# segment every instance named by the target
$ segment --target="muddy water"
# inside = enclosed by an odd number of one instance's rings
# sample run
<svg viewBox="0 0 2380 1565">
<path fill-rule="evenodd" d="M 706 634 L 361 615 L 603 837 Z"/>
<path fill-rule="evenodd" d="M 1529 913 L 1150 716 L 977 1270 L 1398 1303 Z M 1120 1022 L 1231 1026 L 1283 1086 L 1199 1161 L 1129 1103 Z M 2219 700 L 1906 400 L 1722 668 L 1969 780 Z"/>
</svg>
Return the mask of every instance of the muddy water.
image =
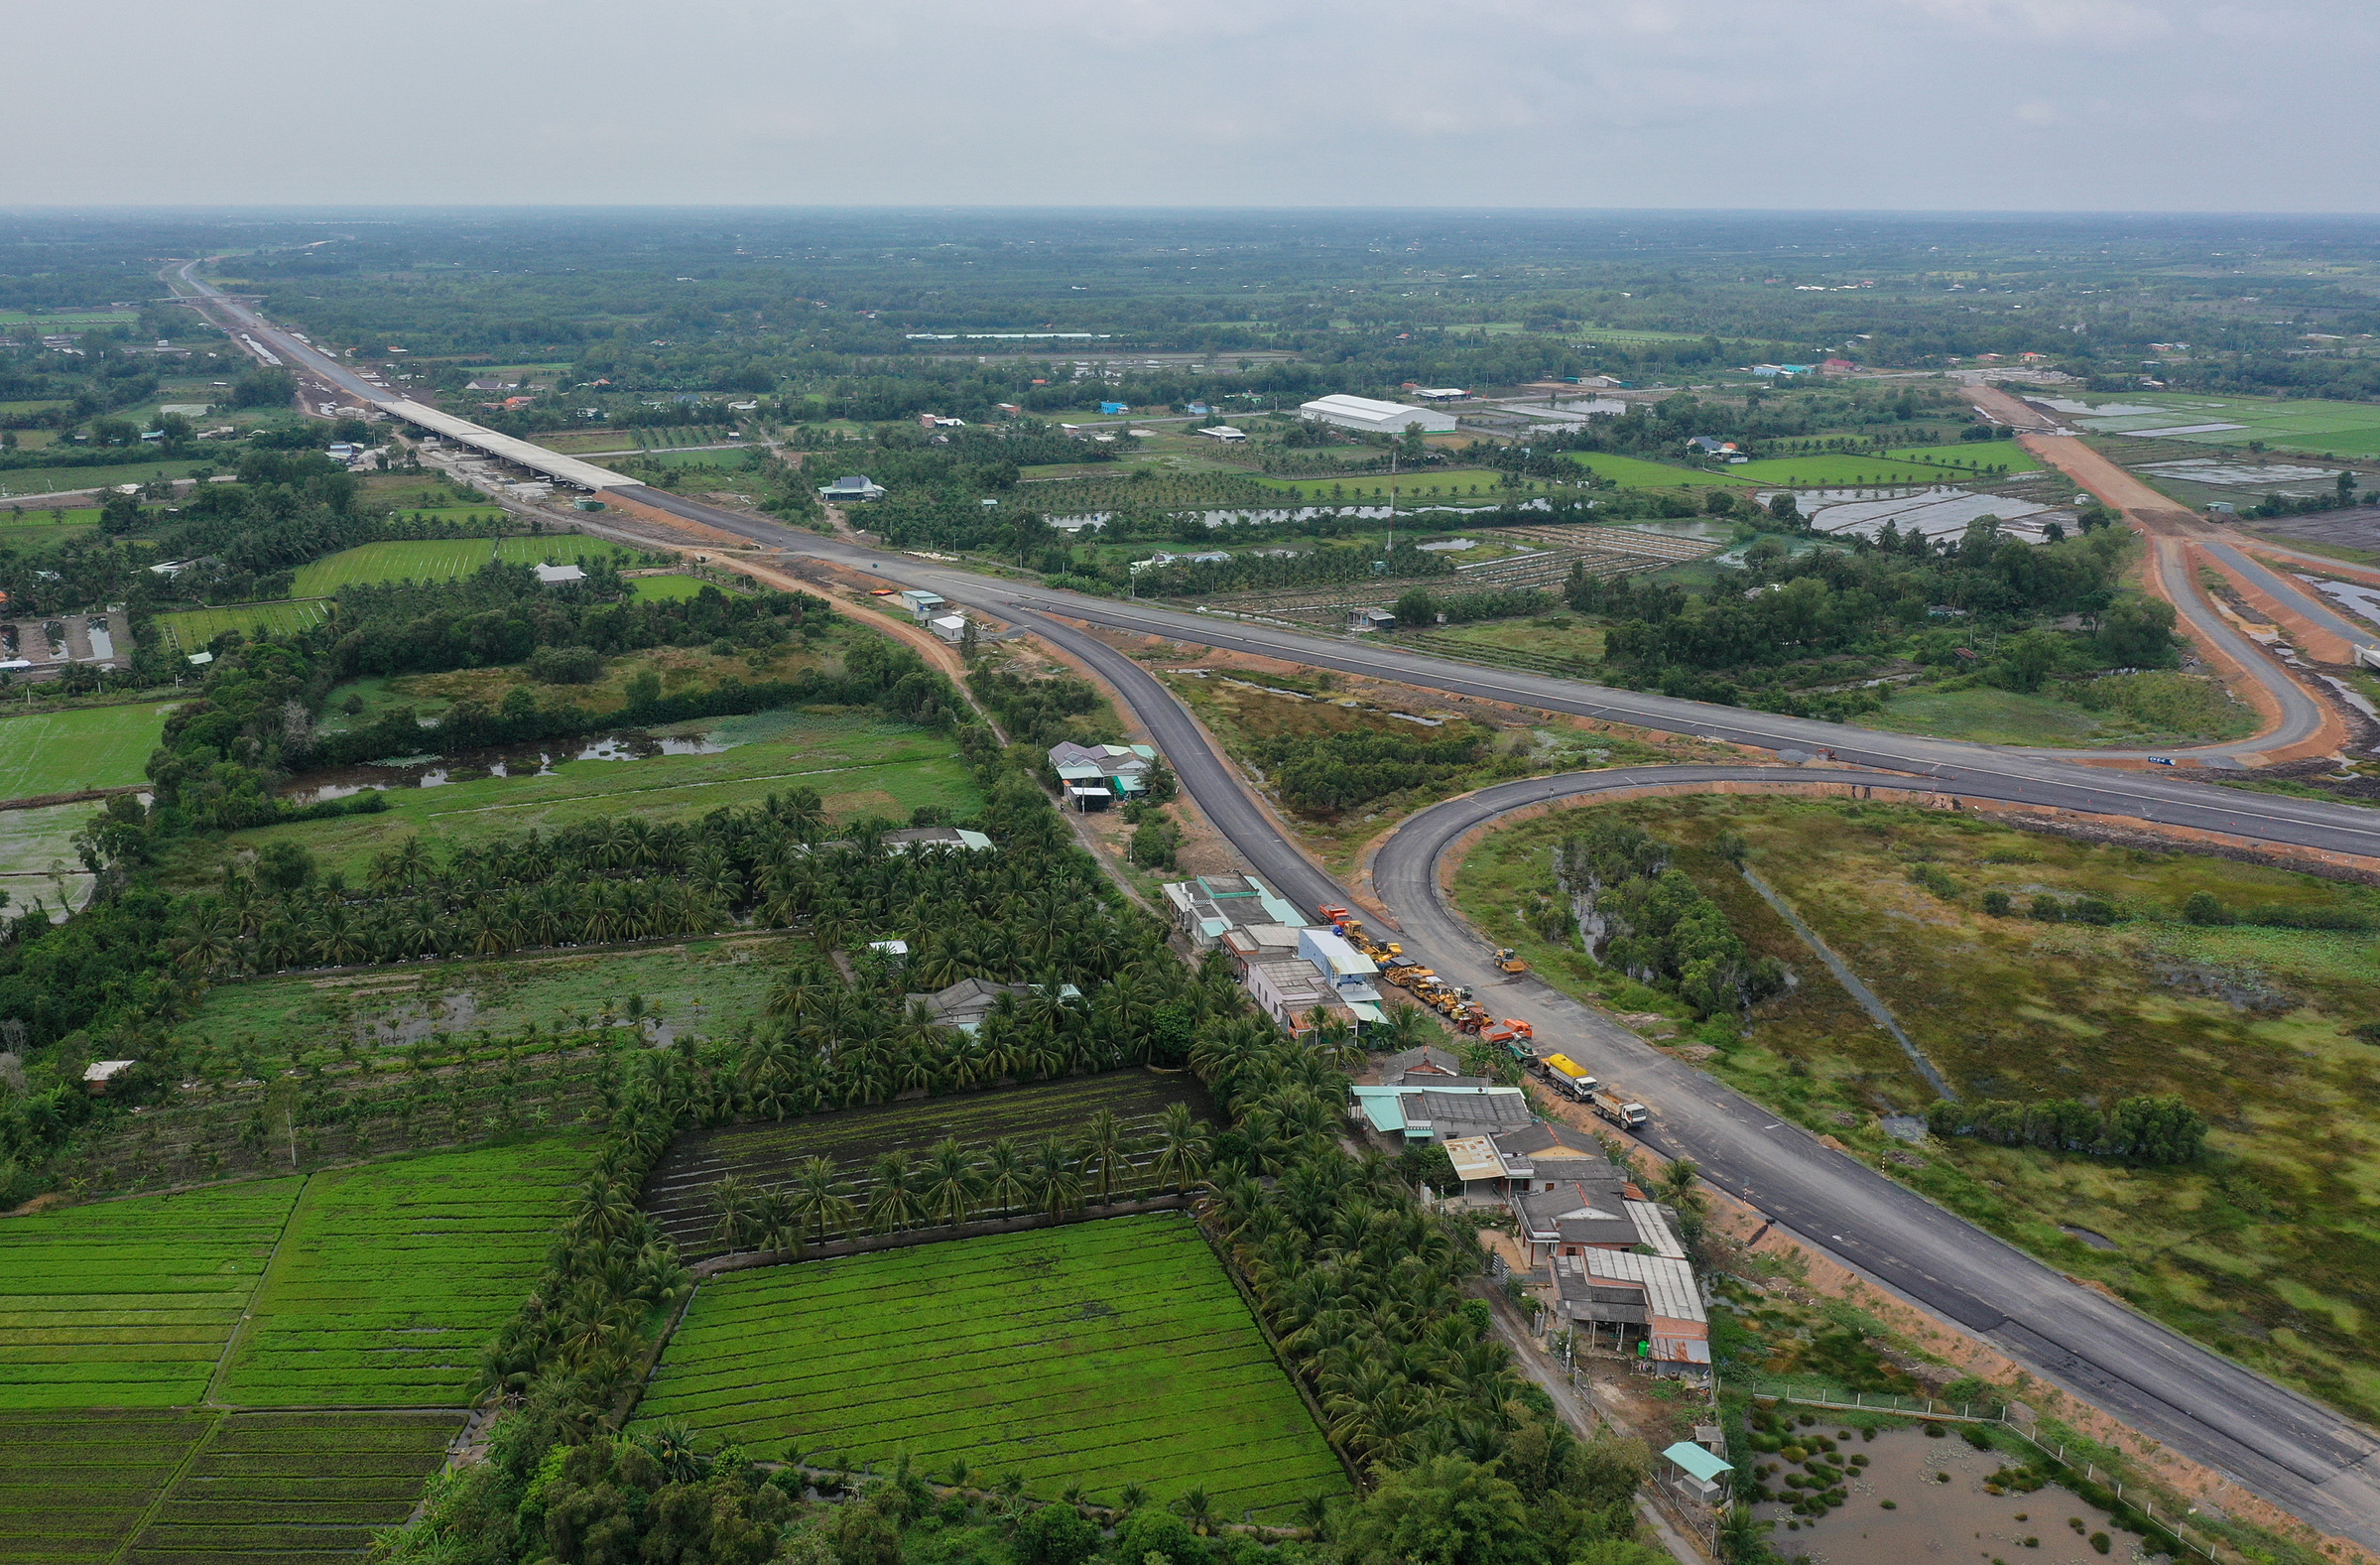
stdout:
<svg viewBox="0 0 2380 1565">
<path fill-rule="evenodd" d="M 2122 1565 L 2148 1557 L 2137 1549 L 2138 1536 L 2111 1528 L 2106 1514 L 2054 1484 L 2029 1494 L 1988 1495 L 1982 1480 L 2014 1459 L 1974 1449 L 1954 1433 L 1938 1440 L 1912 1428 L 1842 1443 L 1842 1454 L 1865 1454 L 1871 1464 L 1848 1483 L 1849 1502 L 1816 1520 L 1795 1517 L 1784 1504 L 1760 1504 L 1758 1516 L 1775 1522 L 1770 1541 L 1785 1555 L 1824 1565 Z M 2088 1543 L 2088 1533 L 2103 1531 L 2113 1540 L 2111 1554 L 2102 1557 Z M 1756 1463 L 1775 1462 L 1774 1455 L 1755 1455 Z M 2084 1528 L 2076 1531 L 2068 1518 L 2079 1518 Z M 1821 1421 L 1817 1432 L 1835 1433 Z"/>
<path fill-rule="evenodd" d="M 313 772 L 286 788 L 283 796 L 300 805 L 341 799 L 371 789 L 427 788 L 485 778 L 550 776 L 558 764 L 572 760 L 622 761 L 665 755 L 712 754 L 735 746 L 707 734 L 665 736 L 630 730 L 588 739 L 573 748 L 547 747 L 493 748 Z"/>
</svg>

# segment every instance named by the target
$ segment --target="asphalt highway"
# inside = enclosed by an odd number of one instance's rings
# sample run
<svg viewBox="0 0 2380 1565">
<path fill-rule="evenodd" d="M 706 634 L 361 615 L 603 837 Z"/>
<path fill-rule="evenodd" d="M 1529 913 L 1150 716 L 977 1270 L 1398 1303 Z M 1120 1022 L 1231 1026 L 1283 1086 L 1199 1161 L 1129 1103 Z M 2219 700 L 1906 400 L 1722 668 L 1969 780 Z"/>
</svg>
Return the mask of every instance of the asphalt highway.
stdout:
<svg viewBox="0 0 2380 1565">
<path fill-rule="evenodd" d="M 1372 887 L 1409 946 L 1451 981 L 1470 984 L 1494 1012 L 1532 1021 L 1541 1052 L 1559 1048 L 1654 1110 L 1648 1142 L 1670 1154 L 1693 1157 L 1710 1183 L 1749 1202 L 1810 1243 L 1851 1264 L 1917 1304 L 1983 1337 L 2014 1359 L 2155 1438 L 2320 1526 L 2380 1546 L 2380 1440 L 2316 1402 L 2280 1387 L 2064 1276 L 1847 1156 L 1529 975 L 1515 979 L 1492 969 L 1485 944 L 1440 893 L 1450 850 L 1463 835 L 1520 809 L 1651 785 L 1695 787 L 1823 781 L 1895 796 L 1930 785 L 1893 773 L 1735 766 L 1630 768 L 1516 781 L 1445 802 L 1407 820 L 1373 857 Z M 2031 789 L 1971 775 L 1956 785 L 1967 796 L 2028 802 Z"/>
<path fill-rule="evenodd" d="M 1520 1016 L 1656 1109 L 1655 1144 L 1695 1158 L 1712 1183 L 1922 1305 L 1996 1343 L 2014 1359 L 2322 1528 L 2380 1549 L 2380 1438 L 2065 1278 L 1649 1046 L 1603 1015 L 1527 977 L 1514 980 L 1489 969 L 1483 944 L 1446 905 L 1436 881 L 1448 847 L 1464 833 L 1516 808 L 1637 784 L 1796 780 L 1949 793 L 2184 828 L 2342 854 L 2380 856 L 2380 816 L 2339 804 L 2219 789 L 2167 774 L 2090 769 L 2059 757 L 1860 729 L 1455 663 L 1353 638 L 1335 638 L 1005 583 L 634 485 L 618 496 L 782 551 L 849 565 L 1030 627 L 1096 671 L 1134 712 L 1199 807 L 1254 870 L 1301 905 L 1347 901 L 1349 893 L 1298 849 L 1181 706 L 1141 664 L 1070 621 L 1391 680 L 1452 694 L 1774 750 L 1831 751 L 1842 768 L 1673 767 L 1519 780 L 1440 805 L 1408 821 L 1373 860 L 1373 886 L 1411 943 L 1453 980 L 1470 983 L 1499 1013 Z M 391 398 L 230 301 L 213 301 L 263 341 L 362 398 Z"/>
</svg>

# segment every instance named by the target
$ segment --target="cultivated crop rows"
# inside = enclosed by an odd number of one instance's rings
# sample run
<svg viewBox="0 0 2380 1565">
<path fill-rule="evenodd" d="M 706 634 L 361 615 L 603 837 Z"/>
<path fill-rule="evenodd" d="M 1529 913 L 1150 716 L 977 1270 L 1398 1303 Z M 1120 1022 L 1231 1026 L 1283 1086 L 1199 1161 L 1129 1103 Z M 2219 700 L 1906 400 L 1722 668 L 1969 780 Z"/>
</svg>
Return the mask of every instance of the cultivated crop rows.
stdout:
<svg viewBox="0 0 2380 1565">
<path fill-rule="evenodd" d="M 274 1249 L 303 1182 L 283 1179 L 82 1207 L 19 1218 L 0 1226 L 0 1408 L 159 1407 L 198 1402 Z"/>
<path fill-rule="evenodd" d="M 905 1450 L 936 1471 L 962 1459 L 979 1474 L 1021 1473 L 1031 1493 L 1054 1496 L 1075 1483 L 1100 1496 L 1136 1482 L 1162 1497 L 1204 1488 L 1223 1514 L 1278 1512 L 1316 1493 L 1343 1493 L 1345 1477 L 1228 1279 L 1187 1218 L 1165 1213 L 731 1274 L 703 1285 L 640 1408 L 641 1419 L 672 1418 L 763 1453 L 799 1446 L 809 1461 L 884 1461 Z"/>
<path fill-rule="evenodd" d="M 709 1239 L 714 1220 L 705 1197 L 711 1184 L 731 1173 L 765 1186 L 783 1180 L 797 1163 L 814 1156 L 825 1157 L 841 1169 L 847 1187 L 864 1203 L 867 1163 L 880 1153 L 902 1149 L 918 1155 L 947 1136 L 973 1151 L 1005 1135 L 1028 1147 L 1051 1133 L 1070 1141 L 1102 1108 L 1113 1113 L 1130 1138 L 1146 1141 L 1168 1104 L 1186 1101 L 1200 1117 L 1212 1117 L 1211 1107 L 1190 1079 L 1143 1072 L 1111 1072 L 1103 1076 L 866 1107 L 776 1122 L 737 1125 L 681 1136 L 647 1182 L 643 1205 L 682 1250 L 695 1255 L 717 1247 Z M 1135 1166 L 1145 1166 L 1154 1153 L 1142 1153 Z"/>
<path fill-rule="evenodd" d="M 584 1145 L 574 1137 L 555 1136 L 522 1143 L 328 1172 L 313 1177 L 220 1387 L 223 1400 L 254 1406 L 366 1405 L 424 1407 L 466 1403 L 483 1349 L 531 1286 L 551 1245 L 570 1189 L 583 1174 Z"/>
<path fill-rule="evenodd" d="M 79 1411 L 67 1413 L 0 1413 L 0 1559 L 15 1565 L 85 1565 L 110 1558 L 125 1542 L 189 1452 L 214 1424 L 213 1414 Z"/>
<path fill-rule="evenodd" d="M 302 567 L 296 574 L 294 595 L 301 597 L 329 596 L 343 587 L 404 581 L 437 582 L 472 575 L 494 558 L 517 564 L 536 564 L 552 559 L 567 560 L 590 550 L 590 541 L 579 537 L 515 535 L 499 539 L 488 538 L 379 542 L 343 550 Z"/>
<path fill-rule="evenodd" d="M 305 1565 L 357 1556 L 369 1545 L 372 1529 L 398 1524 L 409 1514 L 461 1423 L 457 1414 L 416 1411 L 353 1413 L 261 1412 L 225 1414 L 125 1554 L 127 1565 L 226 1565 L 250 1561 Z"/>
</svg>

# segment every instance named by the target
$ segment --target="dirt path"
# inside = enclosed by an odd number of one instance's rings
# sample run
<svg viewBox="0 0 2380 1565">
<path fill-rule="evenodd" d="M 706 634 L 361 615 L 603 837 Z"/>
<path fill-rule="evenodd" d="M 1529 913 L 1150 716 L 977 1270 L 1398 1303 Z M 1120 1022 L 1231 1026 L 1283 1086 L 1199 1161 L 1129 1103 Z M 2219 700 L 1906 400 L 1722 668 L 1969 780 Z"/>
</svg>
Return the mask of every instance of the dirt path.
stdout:
<svg viewBox="0 0 2380 1565">
<path fill-rule="evenodd" d="M 2060 471 L 2106 504 L 2128 515 L 2149 534 L 2194 535 L 2206 529 L 2195 513 L 2160 492 L 2078 439 L 2028 434 L 2019 437 L 2019 446 Z"/>
</svg>

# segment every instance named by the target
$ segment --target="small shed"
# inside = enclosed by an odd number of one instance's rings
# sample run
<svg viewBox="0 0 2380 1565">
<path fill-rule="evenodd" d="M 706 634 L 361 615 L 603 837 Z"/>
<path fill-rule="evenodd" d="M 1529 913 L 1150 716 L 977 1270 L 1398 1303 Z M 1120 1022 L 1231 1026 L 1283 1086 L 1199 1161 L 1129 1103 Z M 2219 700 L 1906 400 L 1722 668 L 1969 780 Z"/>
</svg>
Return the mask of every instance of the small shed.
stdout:
<svg viewBox="0 0 2380 1565">
<path fill-rule="evenodd" d="M 93 1096 L 104 1096 L 115 1079 L 138 1063 L 131 1060 L 103 1060 L 94 1062 L 86 1067 L 82 1079 L 86 1091 Z"/>
<path fill-rule="evenodd" d="M 1397 624 L 1396 616 L 1387 610 L 1378 608 L 1362 608 L 1350 611 L 1347 628 L 1354 632 L 1375 632 L 1393 630 Z"/>
<path fill-rule="evenodd" d="M 1721 1478 L 1732 1471 L 1732 1466 L 1700 1445 L 1686 1441 L 1680 1441 L 1665 1449 L 1662 1455 L 1680 1471 L 1670 1476 L 1672 1487 L 1680 1493 L 1706 1503 L 1715 1502 L 1722 1495 Z"/>
<path fill-rule="evenodd" d="M 954 614 L 934 618 L 929 621 L 929 626 L 943 640 L 955 644 L 963 640 L 968 623 L 963 615 Z"/>
<path fill-rule="evenodd" d="M 539 564 L 534 568 L 540 584 L 546 586 L 562 585 L 585 581 L 586 573 L 576 564 L 561 565 Z"/>
<path fill-rule="evenodd" d="M 907 589 L 899 593 L 900 600 L 910 609 L 914 620 L 923 623 L 934 617 L 947 602 L 940 594 L 923 589 Z"/>
</svg>

